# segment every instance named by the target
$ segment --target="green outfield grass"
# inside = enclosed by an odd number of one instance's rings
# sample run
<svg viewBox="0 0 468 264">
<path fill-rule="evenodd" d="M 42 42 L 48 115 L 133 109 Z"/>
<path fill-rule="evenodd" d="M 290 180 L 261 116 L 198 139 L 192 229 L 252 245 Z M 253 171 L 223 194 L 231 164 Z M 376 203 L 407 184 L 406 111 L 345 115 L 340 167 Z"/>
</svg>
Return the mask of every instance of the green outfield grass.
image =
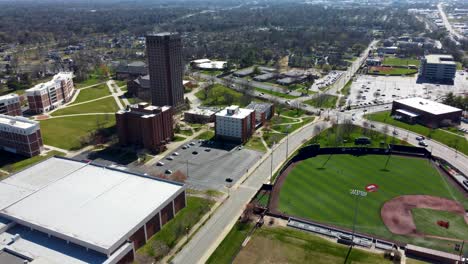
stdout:
<svg viewBox="0 0 468 264">
<path fill-rule="evenodd" d="M 420 64 L 420 60 L 416 59 L 406 58 L 386 57 L 385 56 L 383 63 L 384 65 L 399 66 L 405 66 L 412 65 L 419 66 Z"/>
<path fill-rule="evenodd" d="M 401 68 L 391 67 L 376 67 L 374 66 L 369 69 L 369 74 L 382 75 L 411 75 L 416 73 L 419 71 L 416 69 Z"/>
<path fill-rule="evenodd" d="M 53 116 L 71 115 L 75 114 L 92 113 L 114 113 L 119 109 L 113 97 L 109 97 L 101 99 L 94 101 L 78 105 L 72 105 L 68 107 L 58 110 L 52 113 Z"/>
<path fill-rule="evenodd" d="M 374 155 L 357 156 L 345 155 L 322 155 L 302 161 L 296 166 L 287 177 L 281 190 L 279 200 L 279 210 L 290 215 L 302 217 L 329 224 L 351 229 L 352 227 L 357 196 L 350 195 L 350 189 L 364 190 L 365 186 L 372 183 L 379 185 L 379 190 L 375 193 L 369 193 L 366 197 L 360 198 L 358 215 L 356 225 L 356 230 L 362 232 L 376 235 L 384 238 L 402 241 L 444 250 L 454 250 L 447 243 L 436 240 L 397 236 L 390 233 L 383 223 L 380 216 L 380 208 L 387 201 L 400 195 L 421 194 L 443 197 L 459 201 L 468 209 L 468 200 L 437 171 L 428 160 L 422 159 L 397 156 L 391 156 L 387 168 L 384 169 L 388 156 Z"/>
<path fill-rule="evenodd" d="M 468 239 L 468 225 L 462 216 L 453 213 L 428 209 L 416 208 L 412 209 L 412 213 L 417 229 L 418 230 L 426 234 L 440 236 L 447 236 L 460 239 Z M 438 220 L 444 221 L 448 221 L 450 225 L 448 229 L 447 229 L 436 224 Z"/>
<path fill-rule="evenodd" d="M 73 103 L 73 104 L 80 103 L 91 100 L 99 98 L 110 95 L 110 92 L 106 84 L 100 84 L 100 85 L 93 87 L 85 89 L 80 90 L 80 92 L 77 98 Z"/>
</svg>

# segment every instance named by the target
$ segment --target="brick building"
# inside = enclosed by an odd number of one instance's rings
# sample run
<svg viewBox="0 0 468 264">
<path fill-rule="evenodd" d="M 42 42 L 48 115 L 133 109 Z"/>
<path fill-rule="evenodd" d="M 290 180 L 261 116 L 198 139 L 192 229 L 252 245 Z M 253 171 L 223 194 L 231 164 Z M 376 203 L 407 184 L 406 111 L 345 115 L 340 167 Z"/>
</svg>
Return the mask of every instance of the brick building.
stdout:
<svg viewBox="0 0 468 264">
<path fill-rule="evenodd" d="M 21 105 L 21 101 L 19 95 L 15 94 L 9 94 L 4 96 L 0 96 L 0 114 L 3 114 L 13 116 L 21 116 L 22 114 Z"/>
<path fill-rule="evenodd" d="M 408 123 L 413 124 L 417 123 L 432 128 L 436 128 L 451 125 L 460 125 L 462 114 L 462 110 L 457 108 L 446 105 L 433 101 L 417 97 L 413 98 L 410 98 L 393 101 L 391 115 L 395 118 Z"/>
<path fill-rule="evenodd" d="M 38 84 L 32 88 L 26 90 L 26 94 L 28 101 L 30 111 L 37 113 L 42 113 L 47 112 L 54 109 L 58 106 L 65 103 L 70 101 L 73 95 L 74 89 L 73 77 L 73 73 L 69 72 L 62 72 L 55 75 L 52 80 L 47 82 Z"/>
<path fill-rule="evenodd" d="M 0 149 L 10 152 L 30 157 L 40 154 L 43 145 L 39 123 L 20 116 L 12 116 L 0 114 Z"/>
<path fill-rule="evenodd" d="M 116 113 L 117 129 L 119 138 L 119 142 L 123 145 L 138 145 L 157 153 L 163 151 L 166 144 L 174 137 L 173 126 L 173 111 L 172 107 L 168 106 L 159 107 L 150 105 L 146 103 L 140 103 L 140 104 L 128 106 L 126 110 L 121 110 Z"/>
<path fill-rule="evenodd" d="M 136 250 L 142 246 L 182 209 L 186 206 L 185 188 L 183 184 L 84 162 L 63 158 L 53 157 L 15 174 L 0 182 L 0 208 L 0 263 L 60 263 L 75 264 L 90 263 L 115 264 L 133 263 Z M 4 256 L 5 252 L 11 255 Z"/>
<path fill-rule="evenodd" d="M 258 126 L 264 125 L 265 121 L 271 119 L 274 115 L 275 111 L 275 107 L 274 104 L 268 103 L 261 103 L 253 102 L 246 106 L 247 109 L 255 110 L 255 114 L 256 124 Z"/>
<path fill-rule="evenodd" d="M 238 143 L 245 143 L 250 137 L 254 132 L 256 123 L 255 110 L 239 108 L 238 106 L 230 106 L 221 111 L 216 114 L 215 127 L 215 133 L 216 139 L 232 141 Z"/>
<path fill-rule="evenodd" d="M 182 42 L 179 34 L 166 32 L 146 36 L 146 45 L 148 61 L 148 70 L 150 78 L 151 96 L 152 104 L 156 106 L 163 106 L 168 105 L 178 109 L 184 105 L 184 98 L 183 77 L 184 65 L 182 59 Z"/>
<path fill-rule="evenodd" d="M 200 109 L 196 108 L 198 109 L 191 109 L 187 111 L 184 112 L 184 121 L 188 123 L 194 123 L 203 124 L 213 122 L 215 121 L 215 112 L 211 110 L 207 109 Z"/>
</svg>

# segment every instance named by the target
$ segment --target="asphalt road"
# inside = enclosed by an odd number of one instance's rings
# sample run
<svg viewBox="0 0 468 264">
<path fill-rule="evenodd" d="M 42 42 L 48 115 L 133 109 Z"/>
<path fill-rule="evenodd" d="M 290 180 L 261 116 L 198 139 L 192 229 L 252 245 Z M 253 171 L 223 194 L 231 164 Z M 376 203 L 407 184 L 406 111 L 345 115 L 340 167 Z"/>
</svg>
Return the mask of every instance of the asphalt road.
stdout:
<svg viewBox="0 0 468 264">
<path fill-rule="evenodd" d="M 448 20 L 448 19 L 444 10 L 443 11 L 442 3 L 439 3 L 437 6 L 441 17 L 447 30 L 449 31 L 451 39 L 458 45 L 460 45 L 460 42 L 456 39 L 461 39 L 464 37 L 456 31 L 452 26 Z"/>
</svg>

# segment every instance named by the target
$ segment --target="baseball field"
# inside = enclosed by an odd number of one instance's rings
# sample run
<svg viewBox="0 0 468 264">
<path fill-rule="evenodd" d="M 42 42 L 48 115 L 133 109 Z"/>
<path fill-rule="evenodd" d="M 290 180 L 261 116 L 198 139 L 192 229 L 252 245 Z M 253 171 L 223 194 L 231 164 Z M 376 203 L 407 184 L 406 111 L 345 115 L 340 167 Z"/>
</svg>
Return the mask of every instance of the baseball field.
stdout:
<svg viewBox="0 0 468 264">
<path fill-rule="evenodd" d="M 427 159 L 400 156 L 370 155 L 359 156 L 345 155 L 321 155 L 295 163 L 285 177 L 280 177 L 279 182 L 280 188 L 279 195 L 274 195 L 270 207 L 279 212 L 343 228 L 352 229 L 355 213 L 356 212 L 356 231 L 385 238 L 447 251 L 451 251 L 460 238 L 468 238 L 468 217 L 463 213 L 468 206 L 468 198 Z M 368 184 L 378 185 L 377 192 L 367 192 L 362 197 L 350 194 L 353 189 L 364 191 Z M 438 226 L 437 221 L 451 222 L 449 228 Z"/>
</svg>

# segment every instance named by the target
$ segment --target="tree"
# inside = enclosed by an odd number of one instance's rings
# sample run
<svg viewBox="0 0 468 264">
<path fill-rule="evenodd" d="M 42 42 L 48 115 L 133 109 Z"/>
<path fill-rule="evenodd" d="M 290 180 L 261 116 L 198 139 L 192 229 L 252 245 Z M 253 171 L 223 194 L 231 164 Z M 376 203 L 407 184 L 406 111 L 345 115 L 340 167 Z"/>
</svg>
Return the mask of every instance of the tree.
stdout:
<svg viewBox="0 0 468 264">
<path fill-rule="evenodd" d="M 253 220 L 254 213 L 254 209 L 255 207 L 253 203 L 248 203 L 250 204 L 247 204 L 243 213 L 240 221 L 243 223 L 247 223 Z"/>
<path fill-rule="evenodd" d="M 344 137 L 347 139 L 349 139 L 354 129 L 354 124 L 353 126 L 352 120 L 348 119 L 345 119 L 342 125 L 341 125 L 343 132 Z"/>
</svg>

